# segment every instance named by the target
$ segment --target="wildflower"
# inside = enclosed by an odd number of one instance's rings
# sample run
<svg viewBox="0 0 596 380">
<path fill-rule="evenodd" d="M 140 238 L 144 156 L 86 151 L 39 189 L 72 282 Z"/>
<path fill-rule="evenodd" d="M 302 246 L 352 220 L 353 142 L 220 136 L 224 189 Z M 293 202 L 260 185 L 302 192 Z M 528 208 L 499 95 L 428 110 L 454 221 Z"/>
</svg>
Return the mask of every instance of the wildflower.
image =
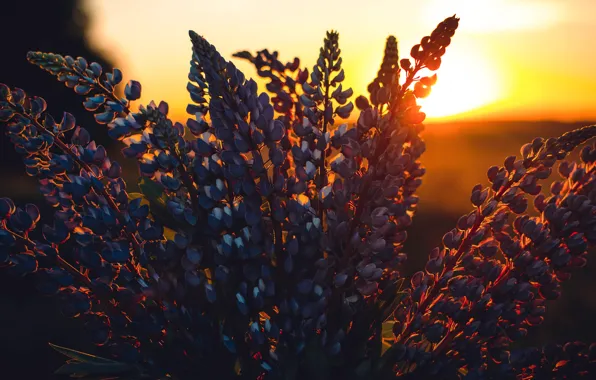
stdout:
<svg viewBox="0 0 596 380">
<path fill-rule="evenodd" d="M 83 319 L 91 340 L 106 359 L 55 346 L 74 360 L 59 371 L 79 376 L 82 361 L 87 375 L 175 378 L 336 378 L 447 377 L 568 376 L 594 369 L 593 348 L 579 343 L 541 349 L 513 350 L 508 345 L 542 322 L 546 300 L 557 298 L 572 269 L 585 265 L 587 248 L 596 242 L 593 226 L 596 147 L 588 146 L 581 151 L 581 162 L 559 164 L 558 170 L 564 181 L 553 183 L 550 196 L 542 195 L 539 181 L 548 178 L 559 161 L 596 134 L 594 125 L 549 140 L 537 139 L 521 148 L 521 158 L 510 157 L 488 171 L 489 186 L 474 186 L 470 198 L 473 208 L 431 253 L 424 269 L 405 281 L 398 269 L 407 258 L 402 249 L 419 202 L 416 192 L 426 171 L 419 161 L 426 148 L 420 134 L 425 116 L 416 99 L 428 96 L 438 76 L 419 77 L 422 69 L 436 71 L 458 25 L 457 17 L 449 17 L 410 51 L 411 58 L 399 58 L 396 37 L 389 36 L 380 70 L 364 95 L 352 102 L 353 90 L 343 87 L 344 75 L 338 32 L 328 31 L 313 69 L 302 69 L 299 58 L 282 64 L 276 51 L 240 52 L 234 56 L 252 62 L 260 76 L 268 79 L 265 94 L 206 40 L 191 30 L 192 55 L 188 86 L 190 117 L 184 124 L 170 120 L 168 103 L 162 102 L 131 107 L 141 96 L 142 85 L 133 79 L 123 86 L 124 99 L 115 95 L 124 75 L 118 69 L 106 73 L 97 62 L 49 53 L 30 52 L 27 58 L 84 97 L 83 104 L 123 147 L 124 156 L 138 160 L 140 193 L 128 193 L 121 166 L 66 112 L 58 122 L 46 112 L 45 100 L 0 84 L 0 118 L 17 151 L 23 156 L 27 174 L 37 177 L 42 195 L 55 209 L 53 221 L 43 219 L 35 205 L 16 206 L 10 199 L 0 197 L 0 264 L 15 275 L 36 274 L 42 292 L 59 296 L 65 315 Z M 359 111 L 353 126 L 343 121 Z M 540 216 L 525 213 L 531 203 Z"/>
</svg>

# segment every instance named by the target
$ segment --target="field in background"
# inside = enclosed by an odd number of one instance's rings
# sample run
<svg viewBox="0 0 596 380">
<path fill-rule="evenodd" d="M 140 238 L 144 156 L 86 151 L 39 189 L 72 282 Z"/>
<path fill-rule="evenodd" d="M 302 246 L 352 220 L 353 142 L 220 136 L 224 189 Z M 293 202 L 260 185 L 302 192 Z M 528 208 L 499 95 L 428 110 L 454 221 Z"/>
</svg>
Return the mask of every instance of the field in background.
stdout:
<svg viewBox="0 0 596 380">
<path fill-rule="evenodd" d="M 456 122 L 427 124 L 423 137 L 427 144 L 427 149 L 421 159 L 427 170 L 419 195 L 422 201 L 420 206 L 426 209 L 434 209 L 457 213 L 466 212 L 470 206 L 469 198 L 472 187 L 478 183 L 487 184 L 486 172 L 491 165 L 502 165 L 504 159 L 510 155 L 519 156 L 521 146 L 538 136 L 546 138 L 561 135 L 567 131 L 591 124 L 587 122 L 570 123 L 548 122 Z"/>
</svg>

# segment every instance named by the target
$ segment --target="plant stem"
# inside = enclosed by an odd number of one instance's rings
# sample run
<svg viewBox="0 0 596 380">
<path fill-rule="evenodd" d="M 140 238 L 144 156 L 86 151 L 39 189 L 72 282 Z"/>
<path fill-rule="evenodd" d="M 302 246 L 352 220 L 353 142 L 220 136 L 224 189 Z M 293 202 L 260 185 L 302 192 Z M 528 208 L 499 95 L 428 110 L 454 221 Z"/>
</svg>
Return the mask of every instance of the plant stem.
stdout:
<svg viewBox="0 0 596 380">
<path fill-rule="evenodd" d="M 188 189 L 189 195 L 191 202 L 192 207 L 199 220 L 201 218 L 200 207 L 198 201 L 198 194 L 191 176 L 187 172 L 182 160 L 180 153 L 174 148 L 176 147 L 171 147 L 171 151 L 174 156 L 178 162 L 177 168 L 180 173 L 184 186 Z"/>
<path fill-rule="evenodd" d="M 325 139 L 329 122 L 327 115 L 327 108 L 331 106 L 331 101 L 329 97 L 329 93 L 330 81 L 329 83 L 330 70 L 327 70 L 324 80 L 325 92 L 324 99 L 323 122 L 323 134 L 322 138 Z M 321 158 L 320 163 L 319 170 L 320 188 L 317 190 L 320 190 L 327 185 L 326 160 L 327 152 L 326 148 L 321 154 Z M 317 197 L 319 219 L 321 220 L 322 225 L 324 225 L 323 220 L 324 216 L 324 212 L 323 207 L 321 200 Z M 329 67 L 333 67 L 333 61 L 329 57 L 328 62 Z"/>
<path fill-rule="evenodd" d="M 66 270 L 68 272 L 76 279 L 83 284 L 91 289 L 92 285 L 90 279 L 85 275 L 65 260 L 58 254 L 57 259 L 59 266 Z M 33 249 L 35 248 L 36 244 L 28 238 L 13 231 L 7 228 L 3 229 L 12 235 L 12 236 L 21 241 L 30 248 Z"/>
<path fill-rule="evenodd" d="M 40 133 L 44 133 L 50 135 L 54 140 L 55 145 L 66 154 L 67 154 L 84 170 L 90 175 L 94 176 L 94 173 L 90 166 L 86 163 L 55 134 L 47 129 L 34 118 L 16 111 L 15 115 L 18 115 L 30 121 L 33 125 Z M 105 188 L 101 188 L 98 195 L 101 195 L 116 214 L 124 230 L 128 236 L 138 256 L 140 257 L 142 253 L 142 248 L 134 234 L 126 231 L 124 216 L 112 197 L 110 195 Z M 133 256 L 129 260 L 126 265 L 130 271 L 137 274 L 142 280 L 142 276 L 140 272 Z M 95 193 L 99 191 L 94 188 Z"/>
</svg>

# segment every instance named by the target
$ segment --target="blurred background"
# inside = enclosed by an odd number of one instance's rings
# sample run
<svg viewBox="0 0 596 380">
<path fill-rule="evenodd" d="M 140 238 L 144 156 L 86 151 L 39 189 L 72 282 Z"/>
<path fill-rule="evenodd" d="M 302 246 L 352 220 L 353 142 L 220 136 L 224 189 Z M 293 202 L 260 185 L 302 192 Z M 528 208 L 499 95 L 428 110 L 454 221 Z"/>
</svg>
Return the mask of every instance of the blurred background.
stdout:
<svg viewBox="0 0 596 380">
<path fill-rule="evenodd" d="M 312 67 L 327 29 L 339 30 L 346 77 L 345 86 L 352 87 L 356 95 L 363 94 L 379 68 L 386 36 L 397 35 L 402 57 L 425 35 L 429 34 L 440 21 L 454 13 L 461 17 L 460 26 L 445 56 L 432 95 L 421 104 L 428 117 L 424 134 L 428 149 L 423 158 L 427 171 L 420 193 L 421 203 L 406 247 L 409 257 L 406 273 L 422 267 L 430 250 L 441 241 L 441 236 L 455 225 L 457 218 L 470 210 L 470 189 L 477 183 L 486 183 L 486 170 L 512 154 L 518 154 L 520 146 L 537 136 L 552 137 L 596 120 L 596 50 L 592 42 L 596 36 L 596 25 L 590 17 L 596 10 L 593 0 L 419 0 L 415 8 L 406 0 L 373 0 L 366 2 L 350 0 L 284 2 L 268 0 L 174 0 L 166 2 L 154 0 L 105 0 L 17 1 L 3 0 L 0 20 L 3 30 L 0 81 L 48 99 L 50 113 L 59 118 L 64 110 L 72 113 L 115 157 L 120 149 L 106 138 L 105 127 L 95 124 L 92 115 L 82 109 L 82 99 L 43 71 L 27 63 L 25 56 L 28 50 L 49 51 L 100 62 L 107 69 L 115 66 L 123 69 L 125 78 L 139 80 L 143 85 L 142 104 L 162 100 L 169 102 L 172 119 L 184 122 L 188 96 L 185 90 L 191 50 L 187 32 L 191 28 L 211 41 L 228 60 L 236 50 L 279 50 L 282 61 L 300 57 L 303 66 Z M 51 299 L 39 296 L 30 281 L 0 276 L 0 365 L 4 379 L 53 379 L 52 374 L 65 360 L 48 347 L 47 341 L 83 350 L 87 347 L 76 339 L 81 328 L 75 320 L 63 318 Z M 577 272 L 565 286 L 562 298 L 550 304 L 544 325 L 530 334 L 529 345 L 572 340 L 596 341 L 596 325 L 591 323 L 596 315 L 596 282 L 591 281 L 596 265 L 592 260 L 581 272 Z M 0 196 L 10 196 L 20 204 L 31 202 L 43 206 L 35 181 L 24 175 L 24 167 L 3 132 L 0 137 Z M 254 69 L 242 61 L 233 61 L 247 76 L 257 77 Z M 126 175 L 133 185 L 136 172 L 131 168 Z M 255 77 L 262 90 L 265 83 Z"/>
</svg>

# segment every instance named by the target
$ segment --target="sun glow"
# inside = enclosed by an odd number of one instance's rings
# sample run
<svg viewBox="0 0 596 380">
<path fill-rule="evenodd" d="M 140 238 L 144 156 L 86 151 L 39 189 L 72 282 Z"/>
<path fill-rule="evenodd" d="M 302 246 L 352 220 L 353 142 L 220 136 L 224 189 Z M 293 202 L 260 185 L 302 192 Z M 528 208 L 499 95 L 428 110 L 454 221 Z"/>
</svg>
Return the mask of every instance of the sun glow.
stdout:
<svg viewBox="0 0 596 380">
<path fill-rule="evenodd" d="M 475 54 L 451 54 L 444 61 L 437 73 L 438 81 L 433 87 L 431 93 L 428 98 L 420 99 L 419 103 L 422 107 L 422 111 L 426 113 L 428 119 L 443 119 L 447 117 L 469 113 L 480 107 L 487 105 L 498 100 L 502 93 L 498 71 L 487 59 Z"/>
<path fill-rule="evenodd" d="M 566 16 L 567 8 L 563 2 L 554 0 L 527 0 L 523 1 L 515 0 L 453 0 L 449 1 L 439 0 L 431 0 L 425 4 L 424 14 L 427 20 L 432 21 L 439 19 L 445 15 L 455 13 L 462 19 L 459 32 L 489 33 L 494 32 L 501 32 L 517 30 L 529 30 L 544 29 L 556 24 Z"/>
</svg>

